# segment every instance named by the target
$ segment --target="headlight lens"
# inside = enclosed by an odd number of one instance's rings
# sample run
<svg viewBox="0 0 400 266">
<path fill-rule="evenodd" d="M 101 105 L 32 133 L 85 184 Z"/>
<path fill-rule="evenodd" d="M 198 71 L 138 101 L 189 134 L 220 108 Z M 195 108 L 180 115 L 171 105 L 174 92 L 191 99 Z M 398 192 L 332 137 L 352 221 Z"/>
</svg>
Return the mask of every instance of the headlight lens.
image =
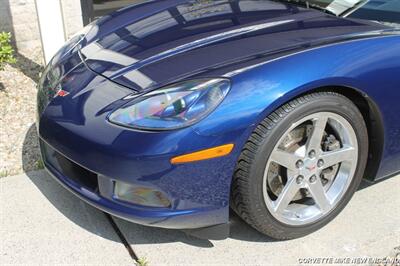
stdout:
<svg viewBox="0 0 400 266">
<path fill-rule="evenodd" d="M 116 124 L 140 129 L 159 130 L 169 130 L 188 126 L 198 121 L 206 116 L 218 106 L 226 96 L 230 88 L 230 82 L 226 79 L 201 79 L 174 84 L 165 88 L 153 91 L 133 100 L 126 105 L 112 113 L 109 117 L 110 121 Z"/>
</svg>

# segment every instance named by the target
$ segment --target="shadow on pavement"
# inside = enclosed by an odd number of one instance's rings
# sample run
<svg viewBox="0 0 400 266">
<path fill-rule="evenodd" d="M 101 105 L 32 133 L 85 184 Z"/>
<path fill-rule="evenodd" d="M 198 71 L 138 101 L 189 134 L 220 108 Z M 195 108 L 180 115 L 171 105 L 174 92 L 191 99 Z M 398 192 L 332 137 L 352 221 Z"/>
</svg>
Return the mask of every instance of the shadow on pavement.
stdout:
<svg viewBox="0 0 400 266">
<path fill-rule="evenodd" d="M 25 173 L 29 173 L 31 171 L 38 170 L 38 163 L 41 159 L 39 158 L 41 158 L 39 150 L 38 137 L 35 124 L 32 124 L 28 130 L 25 136 L 23 144 L 22 153 L 22 166 L 23 170 Z"/>
<path fill-rule="evenodd" d="M 162 243 L 181 242 L 186 244 L 204 248 L 211 248 L 215 246 L 211 241 L 197 238 L 186 234 L 184 232 L 177 230 L 173 230 L 143 226 L 128 222 L 121 219 L 115 218 L 115 220 L 118 226 L 124 234 L 129 243 L 134 244 L 145 244 Z M 231 216 L 231 230 L 229 238 L 249 242 L 269 242 L 276 241 L 259 233 L 254 229 L 242 221 L 236 214 L 232 213 Z"/>
<path fill-rule="evenodd" d="M 87 205 L 87 213 L 78 212 L 72 207 L 82 201 L 76 197 L 65 189 L 60 190 L 61 185 L 46 172 L 39 175 L 34 172 L 25 171 L 28 176 L 36 187 L 38 188 L 54 207 L 58 209 L 64 216 L 72 221 L 76 224 L 96 235 L 115 241 L 120 242 L 120 240 L 115 233 L 110 234 L 110 230 L 100 230 L 89 223 L 90 219 L 84 216 L 98 214 L 98 210 L 82 202 L 82 204 Z M 131 245 L 140 244 L 152 244 L 182 242 L 189 245 L 206 248 L 210 248 L 214 246 L 212 242 L 208 240 L 203 240 L 187 235 L 181 231 L 157 228 L 144 226 L 132 223 L 118 218 L 114 218 L 118 226 L 128 241 Z M 259 233 L 240 219 L 237 215 L 231 212 L 231 231 L 230 238 L 250 242 L 272 242 L 274 240 Z M 31 159 L 25 155 L 39 157 L 39 152 L 36 145 L 32 145 L 32 141 L 37 141 L 36 127 L 33 124 L 25 137 L 22 157 L 23 157 L 24 170 L 30 169 Z M 374 183 L 363 182 L 359 189 L 363 189 Z M 25 149 L 37 149 L 34 151 L 30 150 L 29 152 Z"/>
<path fill-rule="evenodd" d="M 40 73 L 43 71 L 44 67 L 41 65 L 33 61 L 17 51 L 16 56 L 17 61 L 13 66 L 19 69 L 23 74 L 31 79 L 36 83 L 37 83 L 40 77 Z"/>
<path fill-rule="evenodd" d="M 31 171 L 26 174 L 32 182 L 55 208 L 68 219 L 85 230 L 99 236 L 116 242 L 120 242 L 119 238 L 108 224 L 103 213 L 85 203 L 72 195 L 54 180 L 47 172 L 41 171 Z M 61 227 L 59 230 L 63 230 Z"/>
</svg>

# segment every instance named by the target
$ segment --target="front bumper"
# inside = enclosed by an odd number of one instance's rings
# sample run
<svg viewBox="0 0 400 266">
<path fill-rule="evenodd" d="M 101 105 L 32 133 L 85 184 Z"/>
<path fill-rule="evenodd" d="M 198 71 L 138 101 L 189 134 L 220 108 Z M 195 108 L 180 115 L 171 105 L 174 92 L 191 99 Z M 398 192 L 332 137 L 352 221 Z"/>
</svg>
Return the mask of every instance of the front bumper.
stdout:
<svg viewBox="0 0 400 266">
<path fill-rule="evenodd" d="M 159 208 L 136 205 L 119 201 L 113 194 L 116 178 L 108 177 L 91 171 L 83 167 L 69 159 L 57 151 L 41 139 L 40 143 L 43 160 L 46 168 L 49 173 L 66 188 L 81 199 L 95 207 L 103 211 L 126 220 L 136 223 L 144 225 L 175 229 L 191 229 L 208 227 L 214 225 L 227 224 L 229 221 L 229 182 L 226 182 L 226 190 L 217 192 L 209 189 L 209 193 L 223 195 L 224 199 L 218 202 L 215 201 L 209 202 L 206 197 L 201 200 L 201 193 L 195 193 L 190 196 L 195 198 L 185 200 L 178 196 L 174 198 L 174 191 L 166 191 L 173 203 L 172 207 L 166 208 Z M 79 176 L 72 176 L 71 171 L 66 170 L 66 167 L 60 167 L 60 160 L 67 160 L 74 168 L 80 170 L 74 174 Z M 156 187 L 161 190 L 162 186 L 156 186 L 151 182 L 143 182 L 139 181 L 140 184 L 145 184 L 150 187 Z M 182 184 L 183 188 L 188 184 Z"/>
</svg>

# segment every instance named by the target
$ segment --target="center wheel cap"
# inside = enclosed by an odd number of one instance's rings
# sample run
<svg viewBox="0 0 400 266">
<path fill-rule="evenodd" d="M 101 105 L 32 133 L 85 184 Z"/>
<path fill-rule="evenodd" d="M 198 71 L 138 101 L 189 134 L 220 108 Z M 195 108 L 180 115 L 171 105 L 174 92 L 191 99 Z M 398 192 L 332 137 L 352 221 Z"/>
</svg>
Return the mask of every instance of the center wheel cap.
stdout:
<svg viewBox="0 0 400 266">
<path fill-rule="evenodd" d="M 302 170 L 303 175 L 307 177 L 309 177 L 315 174 L 318 167 L 317 164 L 317 160 L 315 159 L 306 159 L 304 162 L 304 168 Z"/>
</svg>

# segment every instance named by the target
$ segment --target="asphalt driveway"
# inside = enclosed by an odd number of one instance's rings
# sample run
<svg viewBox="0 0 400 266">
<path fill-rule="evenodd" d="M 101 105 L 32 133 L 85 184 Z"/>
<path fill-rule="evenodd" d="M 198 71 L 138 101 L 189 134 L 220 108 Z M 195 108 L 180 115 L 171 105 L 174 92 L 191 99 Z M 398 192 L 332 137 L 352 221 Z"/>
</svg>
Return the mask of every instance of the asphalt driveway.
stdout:
<svg viewBox="0 0 400 266">
<path fill-rule="evenodd" d="M 261 235 L 245 224 L 238 217 L 233 217 L 231 235 L 228 239 L 220 241 L 200 240 L 177 231 L 145 227 L 114 218 L 110 221 L 106 215 L 76 198 L 63 188 L 44 171 L 38 171 L 18 176 L 11 176 L 0 179 L 0 217 L 1 243 L 0 264 L 40 264 L 131 265 L 135 263 L 134 258 L 145 258 L 150 265 L 267 265 L 297 265 L 314 258 L 359 258 L 364 257 L 383 258 L 390 255 L 395 256 L 400 252 L 396 247 L 400 247 L 400 175 L 373 185 L 364 184 L 347 207 L 332 223 L 315 233 L 300 239 L 288 241 L 274 241 Z"/>
</svg>

